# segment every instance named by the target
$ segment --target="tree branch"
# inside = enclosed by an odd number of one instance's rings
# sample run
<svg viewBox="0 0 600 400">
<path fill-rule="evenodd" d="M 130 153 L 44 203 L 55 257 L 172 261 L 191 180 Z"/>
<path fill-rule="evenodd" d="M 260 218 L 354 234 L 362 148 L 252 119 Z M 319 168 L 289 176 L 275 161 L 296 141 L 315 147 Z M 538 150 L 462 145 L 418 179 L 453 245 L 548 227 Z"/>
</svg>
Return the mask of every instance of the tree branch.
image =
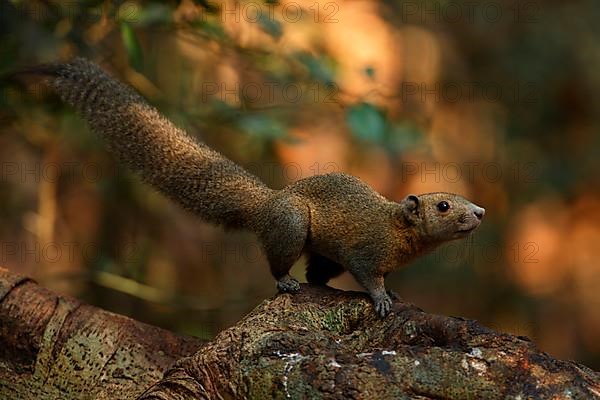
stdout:
<svg viewBox="0 0 600 400">
<path fill-rule="evenodd" d="M 203 346 L 197 340 L 182 337 L 54 295 L 31 282 L 2 271 L 0 277 L 0 398 L 31 398 L 32 392 L 42 397 L 81 398 L 81 393 L 94 398 L 137 398 L 147 400 L 215 398 L 334 398 L 495 399 L 559 399 L 600 398 L 600 374 L 574 362 L 557 360 L 538 350 L 528 339 L 495 332 L 469 320 L 428 314 L 409 304 L 395 301 L 392 314 L 382 321 L 375 314 L 369 299 L 365 294 L 306 285 L 295 295 L 282 294 L 264 302 L 233 327 L 222 332 L 211 342 Z M 179 359 L 170 369 L 166 366 Z"/>
</svg>

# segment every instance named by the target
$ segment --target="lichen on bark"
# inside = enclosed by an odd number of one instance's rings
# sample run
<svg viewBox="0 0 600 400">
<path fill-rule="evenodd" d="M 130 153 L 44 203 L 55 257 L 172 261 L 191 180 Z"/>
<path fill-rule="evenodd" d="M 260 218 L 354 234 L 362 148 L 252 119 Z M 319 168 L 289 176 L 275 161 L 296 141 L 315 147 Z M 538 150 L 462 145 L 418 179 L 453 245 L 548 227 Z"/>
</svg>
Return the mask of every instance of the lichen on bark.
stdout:
<svg viewBox="0 0 600 400">
<path fill-rule="evenodd" d="M 596 372 L 574 363 L 556 360 L 538 350 L 528 339 L 494 332 L 473 321 L 428 314 L 410 304 L 395 302 L 392 315 L 382 320 L 374 312 L 369 298 L 365 294 L 303 285 L 301 292 L 295 295 L 283 294 L 264 302 L 232 328 L 225 330 L 193 356 L 179 361 L 167 376 L 193 377 L 202 389 L 197 393 L 208 397 L 243 398 L 430 398 L 434 399 L 589 398 L 600 395 L 600 377 Z M 154 390 L 160 392 L 163 388 L 160 383 L 141 397 L 150 400 Z"/>
</svg>

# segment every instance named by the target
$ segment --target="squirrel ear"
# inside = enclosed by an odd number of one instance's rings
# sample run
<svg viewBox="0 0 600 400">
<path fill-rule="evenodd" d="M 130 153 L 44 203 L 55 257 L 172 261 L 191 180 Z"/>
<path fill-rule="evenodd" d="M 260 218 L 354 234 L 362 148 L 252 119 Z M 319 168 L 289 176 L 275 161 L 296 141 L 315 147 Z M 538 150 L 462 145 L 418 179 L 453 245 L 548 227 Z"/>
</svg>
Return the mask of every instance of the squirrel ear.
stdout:
<svg viewBox="0 0 600 400">
<path fill-rule="evenodd" d="M 414 195 L 409 195 L 400 202 L 401 212 L 403 217 L 408 221 L 414 224 L 417 220 L 419 216 L 420 205 L 419 198 Z"/>
</svg>

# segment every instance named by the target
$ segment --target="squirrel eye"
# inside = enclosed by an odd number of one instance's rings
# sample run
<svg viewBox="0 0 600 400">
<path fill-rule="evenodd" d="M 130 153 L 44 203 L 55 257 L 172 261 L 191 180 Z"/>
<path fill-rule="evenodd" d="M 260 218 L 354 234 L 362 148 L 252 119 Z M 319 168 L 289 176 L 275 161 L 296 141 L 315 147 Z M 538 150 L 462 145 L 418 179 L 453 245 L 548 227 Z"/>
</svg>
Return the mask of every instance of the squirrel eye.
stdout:
<svg viewBox="0 0 600 400">
<path fill-rule="evenodd" d="M 437 207 L 440 212 L 446 212 L 449 210 L 450 206 L 447 201 L 441 201 L 441 202 L 437 204 Z"/>
</svg>

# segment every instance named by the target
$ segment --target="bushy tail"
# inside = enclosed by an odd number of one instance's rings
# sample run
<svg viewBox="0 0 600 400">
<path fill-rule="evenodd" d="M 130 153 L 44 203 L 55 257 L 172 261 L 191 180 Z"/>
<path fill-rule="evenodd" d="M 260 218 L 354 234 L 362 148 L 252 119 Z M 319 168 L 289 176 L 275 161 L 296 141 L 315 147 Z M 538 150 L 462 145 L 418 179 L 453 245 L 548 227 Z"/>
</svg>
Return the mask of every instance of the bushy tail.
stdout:
<svg viewBox="0 0 600 400">
<path fill-rule="evenodd" d="M 172 124 L 129 87 L 119 82 L 96 65 L 85 59 L 77 58 L 66 64 L 48 64 L 23 70 L 22 73 L 44 75 L 48 77 L 47 82 L 60 96 L 63 100 L 75 108 L 88 122 L 96 133 L 105 139 L 110 151 L 123 163 L 136 172 L 147 182 L 172 199 L 209 222 L 233 228 L 250 228 L 259 207 L 272 192 L 257 178 L 219 153 L 196 141 L 185 132 Z"/>
</svg>

